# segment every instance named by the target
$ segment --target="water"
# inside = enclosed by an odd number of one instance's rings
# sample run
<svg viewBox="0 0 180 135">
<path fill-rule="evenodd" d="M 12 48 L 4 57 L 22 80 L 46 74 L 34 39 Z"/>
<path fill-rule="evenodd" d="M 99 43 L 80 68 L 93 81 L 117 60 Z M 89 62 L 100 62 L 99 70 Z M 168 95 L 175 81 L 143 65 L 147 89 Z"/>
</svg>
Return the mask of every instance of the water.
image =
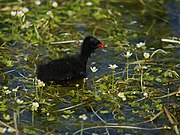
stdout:
<svg viewBox="0 0 180 135">
<path fill-rule="evenodd" d="M 12 62 L 12 66 L 7 67 L 7 61 L 1 60 L 1 64 L 0 69 L 1 73 L 0 78 L 1 90 L 3 86 L 7 86 L 11 89 L 19 86 L 18 98 L 25 99 L 25 104 L 21 106 L 23 108 L 20 117 L 19 128 L 21 132 L 26 134 L 30 132 L 44 134 L 49 131 L 55 134 L 71 134 L 82 128 L 82 123 L 85 128 L 96 126 L 103 126 L 104 124 L 101 118 L 108 123 L 113 123 L 121 125 L 126 125 L 139 126 L 145 128 L 150 128 L 159 127 L 165 124 L 171 125 L 167 117 L 160 118 L 151 123 L 132 125 L 143 121 L 149 120 L 152 112 L 146 112 L 148 115 L 136 113 L 134 115 L 131 110 L 138 111 L 142 111 L 137 108 L 133 108 L 128 104 L 122 102 L 120 110 L 112 110 L 105 114 L 99 113 L 102 110 L 107 110 L 112 107 L 107 105 L 109 101 L 103 100 L 92 102 L 95 100 L 93 96 L 89 99 L 85 99 L 87 95 L 90 97 L 90 93 L 83 97 L 84 93 L 79 90 L 75 87 L 63 87 L 59 86 L 44 88 L 43 90 L 44 96 L 39 109 L 35 114 L 35 128 L 31 126 L 32 113 L 30 110 L 31 102 L 36 101 L 36 93 L 32 79 L 35 77 L 36 64 L 39 63 L 62 57 L 68 54 L 74 54 L 79 52 L 80 44 L 76 43 L 64 44 L 50 44 L 51 42 L 58 41 L 81 40 L 83 39 L 83 35 L 93 34 L 104 43 L 107 45 L 107 49 L 97 49 L 88 61 L 87 66 L 87 89 L 89 92 L 93 91 L 92 78 L 93 75 L 90 70 L 90 67 L 96 66 L 99 70 L 95 74 L 95 79 L 97 80 L 104 76 L 109 75 L 113 72 L 108 68 L 109 64 L 117 64 L 119 68 L 116 71 L 116 77 L 126 78 L 125 68 L 126 60 L 122 54 L 128 51 L 128 46 L 130 47 L 142 41 L 146 43 L 147 48 L 151 49 L 151 53 L 157 49 L 162 49 L 168 52 L 168 57 L 164 59 L 165 55 L 159 57 L 162 63 L 160 63 L 164 70 L 171 68 L 179 73 L 179 44 L 163 43 L 161 40 L 162 38 L 175 37 L 179 38 L 180 33 L 179 8 L 180 4 L 179 1 L 153 1 L 155 2 L 146 1 L 144 4 L 143 1 L 127 1 L 121 2 L 112 0 L 114 1 L 103 1 L 100 5 L 96 5 L 98 9 L 94 7 L 87 7 L 88 17 L 85 12 L 82 12 L 77 5 L 77 2 L 73 5 L 75 14 L 63 22 L 66 12 L 72 8 L 68 8 L 62 4 L 64 14 L 59 13 L 58 18 L 62 19 L 63 23 L 59 22 L 59 27 L 55 29 L 51 29 L 47 32 L 54 33 L 57 37 L 54 39 L 49 39 L 49 41 L 42 41 L 38 42 L 31 37 L 30 41 L 23 42 L 21 38 L 25 37 L 29 34 L 26 33 L 14 41 L 7 42 L 6 46 L 1 46 L 2 59 L 7 59 Z M 96 129 L 90 129 L 83 132 L 84 135 L 88 135 L 93 133 L 100 134 L 128 134 L 174 134 L 174 130 L 154 130 L 152 131 L 114 128 L 98 128 Z M 177 90 L 179 86 L 179 79 L 174 80 L 174 85 L 169 84 L 164 86 L 160 85 L 156 86 L 157 90 L 162 89 L 163 92 L 168 94 L 167 87 L 169 88 L 171 92 Z M 163 102 L 167 103 L 174 103 L 179 104 L 179 98 L 172 98 Z M 147 103 L 153 107 L 155 103 L 150 100 L 140 102 L 138 106 L 142 106 Z M 14 97 L 10 97 L 10 100 L 11 104 L 5 103 L 7 108 L 18 105 L 11 101 L 12 101 Z M 82 114 L 86 114 L 88 118 L 87 120 L 83 122 L 78 117 Z M 71 106 L 75 107 L 69 112 L 67 111 L 57 111 Z M 99 119 L 89 107 L 89 103 L 97 111 Z M 5 113 L 12 115 L 13 109 L 7 112 L 0 111 L 1 116 Z M 129 87 L 129 92 L 135 89 L 136 85 L 135 84 Z M 133 69 L 134 65 L 130 69 L 130 77 L 134 73 Z M 125 84 L 120 83 L 120 87 L 127 88 Z M 117 112 L 117 117 L 122 116 L 126 118 L 115 119 Z M 131 61 L 135 61 L 135 55 L 133 54 Z M 91 14 L 96 15 L 96 19 L 92 17 Z M 103 18 L 98 20 L 98 15 Z M 139 98 L 142 98 L 141 94 L 139 93 Z M 1 95 L 0 95 L 3 102 L 5 102 Z M 1 32 L 6 32 L 3 28 Z M 82 105 L 76 106 L 82 103 L 86 103 Z M 144 111 L 149 111 L 148 110 L 141 108 Z M 116 101 L 116 96 L 113 100 Z M 49 116 L 46 115 L 50 112 Z M 142 58 L 144 56 L 138 56 Z M 30 131 L 25 131 L 27 129 Z"/>
</svg>

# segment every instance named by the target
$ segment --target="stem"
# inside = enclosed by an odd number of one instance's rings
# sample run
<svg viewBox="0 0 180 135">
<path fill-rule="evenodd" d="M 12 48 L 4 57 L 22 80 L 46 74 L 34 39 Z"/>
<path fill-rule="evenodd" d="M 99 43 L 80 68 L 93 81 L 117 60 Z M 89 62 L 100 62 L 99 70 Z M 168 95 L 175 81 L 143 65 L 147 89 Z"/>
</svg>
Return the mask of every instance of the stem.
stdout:
<svg viewBox="0 0 180 135">
<path fill-rule="evenodd" d="M 34 126 L 34 109 L 32 112 L 32 126 Z"/>
<path fill-rule="evenodd" d="M 39 101 L 38 88 L 36 86 L 36 97 L 38 101 Z"/>
<path fill-rule="evenodd" d="M 86 90 L 85 89 L 86 78 L 83 78 L 83 79 L 82 91 Z"/>
<path fill-rule="evenodd" d="M 114 82 L 115 76 L 114 78 L 115 75 L 115 71 L 112 71 L 112 89 L 114 89 Z"/>
<path fill-rule="evenodd" d="M 168 96 L 170 92 L 169 93 L 170 88 L 168 86 L 167 90 L 168 88 Z M 168 99 L 169 101 L 169 96 L 167 97 Z"/>
<path fill-rule="evenodd" d="M 142 93 L 143 91 L 143 69 L 141 69 L 141 79 L 140 77 L 141 81 L 140 79 L 141 87 Z"/>
<path fill-rule="evenodd" d="M 15 111 L 13 114 L 14 124 L 14 126 L 16 130 L 14 131 L 16 131 L 16 135 L 19 135 L 18 127 L 17 120 L 17 116 Z"/>
<path fill-rule="evenodd" d="M 39 100 L 40 102 L 42 98 L 42 88 L 39 88 L 40 93 Z"/>
<path fill-rule="evenodd" d="M 93 72 L 92 75 L 92 82 L 95 89 L 95 78 L 94 80 L 95 76 Z"/>
<path fill-rule="evenodd" d="M 14 95 L 15 97 L 15 102 L 17 98 L 16 93 L 15 91 Z"/>
<path fill-rule="evenodd" d="M 128 75 L 129 77 L 128 71 L 129 73 L 128 69 L 129 71 L 129 60 L 127 59 L 126 69 L 127 71 L 126 70 L 127 74 L 127 77 L 126 77 L 128 81 Z"/>
<path fill-rule="evenodd" d="M 20 111 L 19 104 L 16 110 L 17 116 L 17 122 L 19 123 L 20 116 L 19 112 L 20 114 Z"/>
<path fill-rule="evenodd" d="M 81 126 L 81 131 L 80 135 L 83 135 L 83 120 Z"/>
</svg>

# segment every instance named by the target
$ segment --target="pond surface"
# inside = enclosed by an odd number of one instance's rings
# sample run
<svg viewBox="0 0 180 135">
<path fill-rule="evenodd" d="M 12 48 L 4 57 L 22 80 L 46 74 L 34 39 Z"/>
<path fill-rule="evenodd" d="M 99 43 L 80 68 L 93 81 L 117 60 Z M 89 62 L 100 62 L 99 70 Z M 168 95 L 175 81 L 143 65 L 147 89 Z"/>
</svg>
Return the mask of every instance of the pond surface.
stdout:
<svg viewBox="0 0 180 135">
<path fill-rule="evenodd" d="M 0 97 L 0 129 L 4 129 L 5 133 L 11 132 L 5 129 L 11 129 L 18 134 L 72 134 L 95 135 L 106 134 L 110 135 L 127 134 L 152 134 L 156 135 L 165 134 L 179 134 L 178 127 L 180 120 L 180 88 L 179 84 L 180 64 L 180 1 L 178 0 L 142 1 L 144 0 L 134 1 L 130 0 L 122 1 L 117 0 L 103 1 L 92 0 L 92 1 L 57 1 L 57 3 L 46 1 L 41 1 L 40 6 L 33 1 L 11 2 L 0 2 L 1 21 L 0 42 L 0 88 L 1 92 Z M 87 63 L 87 80 L 78 85 L 74 84 L 65 87 L 57 85 L 43 86 L 42 82 L 38 83 L 36 76 L 36 67 L 39 63 L 43 63 L 69 55 L 77 54 L 80 50 L 81 42 L 85 36 L 91 34 L 107 45 L 107 48 L 96 50 Z M 24 9 L 21 7 L 26 7 L 30 10 L 22 16 L 14 16 L 10 15 L 10 11 L 18 11 Z M 97 67 L 98 71 L 93 74 L 89 67 Z M 114 69 L 110 68 L 109 64 L 116 64 L 118 67 Z M 143 56 L 145 52 L 151 54 L 147 59 Z M 136 45 L 141 42 L 146 44 L 139 48 Z M 126 57 L 128 51 L 133 56 Z"/>
</svg>

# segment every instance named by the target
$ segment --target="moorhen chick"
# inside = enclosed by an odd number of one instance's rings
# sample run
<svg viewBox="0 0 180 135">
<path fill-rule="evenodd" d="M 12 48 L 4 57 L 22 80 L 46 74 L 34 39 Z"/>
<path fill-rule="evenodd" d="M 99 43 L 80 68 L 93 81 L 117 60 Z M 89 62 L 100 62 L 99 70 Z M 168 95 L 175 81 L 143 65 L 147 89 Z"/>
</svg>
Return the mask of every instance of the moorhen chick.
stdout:
<svg viewBox="0 0 180 135">
<path fill-rule="evenodd" d="M 69 81 L 85 78 L 86 76 L 86 64 L 89 57 L 94 50 L 100 47 L 103 48 L 106 46 L 103 44 L 98 40 L 92 36 L 87 36 L 84 40 L 81 47 L 81 51 L 79 55 L 65 57 L 60 59 L 50 61 L 49 63 L 44 64 L 40 64 L 37 68 L 37 78 L 46 83 L 51 82 L 55 83 L 56 84 L 60 84 L 65 83 Z"/>
</svg>

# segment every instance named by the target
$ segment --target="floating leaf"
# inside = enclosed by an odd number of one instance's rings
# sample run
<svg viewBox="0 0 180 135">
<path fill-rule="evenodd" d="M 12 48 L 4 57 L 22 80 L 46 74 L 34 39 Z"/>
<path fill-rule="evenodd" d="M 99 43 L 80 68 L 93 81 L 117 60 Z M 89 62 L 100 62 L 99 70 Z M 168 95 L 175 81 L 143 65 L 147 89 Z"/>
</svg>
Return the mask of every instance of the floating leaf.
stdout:
<svg viewBox="0 0 180 135">
<path fill-rule="evenodd" d="M 108 114 L 110 112 L 107 110 L 101 110 L 100 113 L 103 114 Z"/>
<path fill-rule="evenodd" d="M 66 119 L 70 118 L 70 115 L 61 115 L 61 118 L 62 116 L 65 120 Z"/>
</svg>

